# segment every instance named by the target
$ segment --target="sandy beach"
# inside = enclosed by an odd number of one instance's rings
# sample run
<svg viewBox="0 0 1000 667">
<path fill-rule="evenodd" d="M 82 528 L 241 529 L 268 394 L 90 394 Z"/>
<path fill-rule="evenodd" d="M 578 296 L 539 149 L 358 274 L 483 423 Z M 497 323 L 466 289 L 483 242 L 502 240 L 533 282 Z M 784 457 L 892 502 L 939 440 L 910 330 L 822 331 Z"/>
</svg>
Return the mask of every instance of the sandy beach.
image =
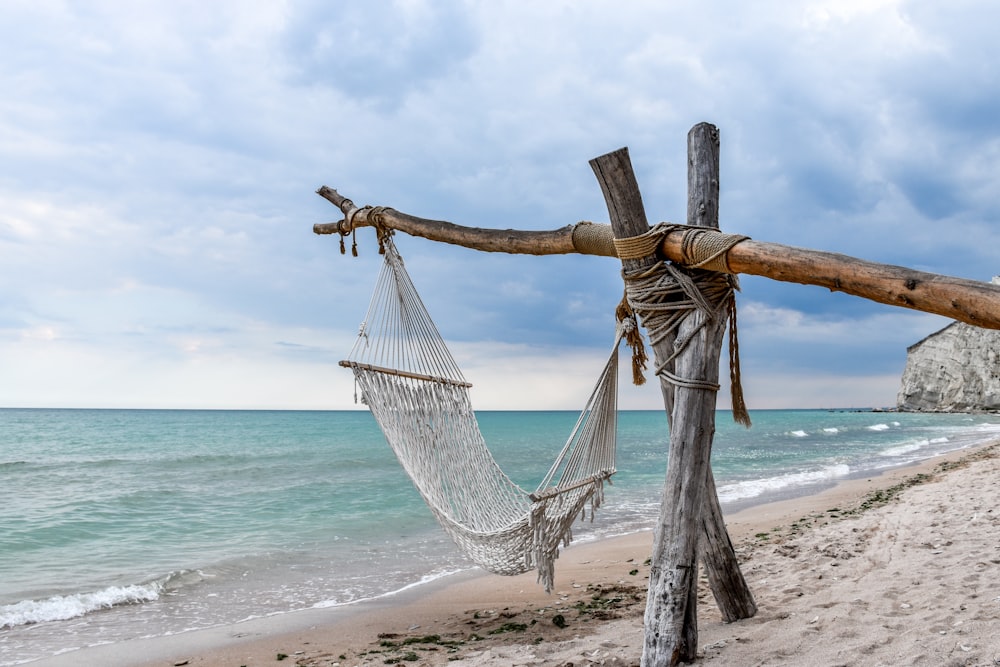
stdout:
<svg viewBox="0 0 1000 667">
<path fill-rule="evenodd" d="M 1000 447 L 999 443 L 869 478 L 844 482 L 819 494 L 761 505 L 727 516 L 727 523 L 760 612 L 752 619 L 723 624 L 706 584 L 700 587 L 699 662 L 717 665 L 1000 665 Z M 418 665 L 639 665 L 651 535 L 647 532 L 567 548 L 558 562 L 555 592 L 547 596 L 530 573 L 509 579 L 476 572 L 463 573 L 389 597 L 352 606 L 291 613 L 215 629 L 98 647 L 35 663 L 41 665 L 203 666 L 252 667 L 263 665 L 338 666 L 399 664 Z"/>
</svg>

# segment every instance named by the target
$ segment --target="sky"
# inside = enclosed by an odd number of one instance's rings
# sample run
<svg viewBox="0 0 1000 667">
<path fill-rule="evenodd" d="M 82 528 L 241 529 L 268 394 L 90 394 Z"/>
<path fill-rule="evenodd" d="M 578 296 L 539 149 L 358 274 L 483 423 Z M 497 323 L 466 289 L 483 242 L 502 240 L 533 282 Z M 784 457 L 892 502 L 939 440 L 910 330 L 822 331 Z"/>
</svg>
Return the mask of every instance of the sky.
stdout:
<svg viewBox="0 0 1000 667">
<path fill-rule="evenodd" d="M 865 0 L 729 2 L 453 1 L 103 1 L 5 0 L 0 15 L 0 407 L 355 409 L 351 373 L 336 364 L 351 349 L 381 261 L 371 229 L 358 231 L 359 258 L 339 255 L 337 237 L 313 235 L 312 225 L 340 217 L 314 190 L 326 184 L 355 201 L 460 224 L 498 228 L 553 229 L 582 220 L 609 221 L 589 160 L 627 145 L 650 221 L 683 221 L 686 214 L 686 134 L 703 120 L 719 126 L 721 141 L 721 227 L 754 238 L 987 282 L 1000 268 L 1000 5 L 984 1 Z M 401 235 L 396 241 L 420 293 L 473 387 L 473 404 L 480 409 L 572 409 L 582 407 L 609 349 L 622 286 L 617 259 L 579 256 L 531 257 L 484 253 Z M 869 302 L 827 290 L 745 276 L 738 299 L 744 388 L 750 409 L 894 406 L 908 346 L 949 323 L 944 318 Z M 655 382 L 637 388 L 622 382 L 621 408 L 662 408 Z"/>
</svg>

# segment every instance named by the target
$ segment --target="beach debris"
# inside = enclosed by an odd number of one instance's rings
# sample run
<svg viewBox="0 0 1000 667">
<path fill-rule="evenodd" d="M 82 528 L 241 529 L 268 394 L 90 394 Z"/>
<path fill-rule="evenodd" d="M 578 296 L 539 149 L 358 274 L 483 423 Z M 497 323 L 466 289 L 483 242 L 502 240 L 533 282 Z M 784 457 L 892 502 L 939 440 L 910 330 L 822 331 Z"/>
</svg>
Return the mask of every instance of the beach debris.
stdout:
<svg viewBox="0 0 1000 667">
<path fill-rule="evenodd" d="M 527 624 L 514 622 L 508 622 L 488 632 L 492 635 L 501 634 L 511 632 L 523 632 L 527 630 L 528 626 Z"/>
<path fill-rule="evenodd" d="M 415 662 L 420 660 L 420 656 L 412 651 L 409 652 L 397 657 L 388 658 L 384 660 L 384 664 L 397 664 L 404 661 L 409 662 Z"/>
</svg>

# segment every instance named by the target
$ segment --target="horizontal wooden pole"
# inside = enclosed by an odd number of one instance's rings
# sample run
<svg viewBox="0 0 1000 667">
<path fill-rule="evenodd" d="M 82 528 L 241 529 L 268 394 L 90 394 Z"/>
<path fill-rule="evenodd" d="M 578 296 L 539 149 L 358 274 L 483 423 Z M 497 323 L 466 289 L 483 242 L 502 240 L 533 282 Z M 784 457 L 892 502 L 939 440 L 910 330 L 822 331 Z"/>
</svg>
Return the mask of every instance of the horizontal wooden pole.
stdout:
<svg viewBox="0 0 1000 667">
<path fill-rule="evenodd" d="M 387 208 L 373 207 L 356 208 L 350 200 L 324 185 L 316 192 L 338 207 L 345 215 L 345 221 L 313 225 L 316 234 L 333 234 L 350 231 L 355 227 L 376 226 L 376 219 L 380 218 L 385 226 L 414 236 L 488 252 L 541 255 L 577 253 L 572 241 L 573 225 L 551 231 L 530 231 L 487 229 L 457 225 L 449 222 L 419 218 Z"/>
<path fill-rule="evenodd" d="M 726 257 L 730 272 L 761 276 L 784 282 L 819 286 L 877 302 L 936 314 L 985 328 L 1000 329 L 1000 285 L 931 273 L 868 261 L 841 254 L 746 239 L 728 250 Z M 346 217 L 339 222 L 315 224 L 314 232 L 318 234 L 350 233 L 354 228 L 380 225 L 415 236 L 483 251 L 541 255 L 576 253 L 616 257 L 610 226 L 584 222 L 549 231 L 500 230 L 469 227 L 411 216 L 388 208 L 358 207 L 334 190 L 325 186 L 317 192 L 339 208 Z M 667 234 L 660 247 L 664 259 L 683 264 L 682 231 Z"/>
<path fill-rule="evenodd" d="M 1000 329 L 1000 285 L 953 277 L 868 261 L 841 254 L 749 240 L 744 240 L 728 251 L 727 259 L 731 272 L 762 276 L 780 281 L 819 286 L 877 302 L 936 314 L 984 328 Z M 679 255 L 679 235 L 673 234 L 665 240 L 664 254 L 668 257 L 673 253 Z"/>
</svg>

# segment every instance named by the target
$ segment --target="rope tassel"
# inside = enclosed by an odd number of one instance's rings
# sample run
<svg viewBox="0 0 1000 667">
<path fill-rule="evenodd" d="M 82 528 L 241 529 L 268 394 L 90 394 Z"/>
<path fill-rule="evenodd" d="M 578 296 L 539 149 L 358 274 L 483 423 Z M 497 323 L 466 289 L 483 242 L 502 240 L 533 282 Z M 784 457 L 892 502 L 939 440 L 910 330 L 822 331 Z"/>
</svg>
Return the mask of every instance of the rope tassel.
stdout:
<svg viewBox="0 0 1000 667">
<path fill-rule="evenodd" d="M 732 411 L 734 421 L 748 428 L 752 425 L 747 406 L 745 402 L 741 381 L 737 324 L 735 294 L 730 297 L 728 309 L 729 333 L 730 380 Z"/>
<path fill-rule="evenodd" d="M 648 358 L 643 341 L 642 335 L 634 312 L 628 301 L 627 291 L 623 296 L 615 311 L 616 320 L 621 324 L 626 342 L 632 350 L 632 367 L 633 385 L 642 386 L 646 381 L 644 373 L 647 367 Z"/>
</svg>

